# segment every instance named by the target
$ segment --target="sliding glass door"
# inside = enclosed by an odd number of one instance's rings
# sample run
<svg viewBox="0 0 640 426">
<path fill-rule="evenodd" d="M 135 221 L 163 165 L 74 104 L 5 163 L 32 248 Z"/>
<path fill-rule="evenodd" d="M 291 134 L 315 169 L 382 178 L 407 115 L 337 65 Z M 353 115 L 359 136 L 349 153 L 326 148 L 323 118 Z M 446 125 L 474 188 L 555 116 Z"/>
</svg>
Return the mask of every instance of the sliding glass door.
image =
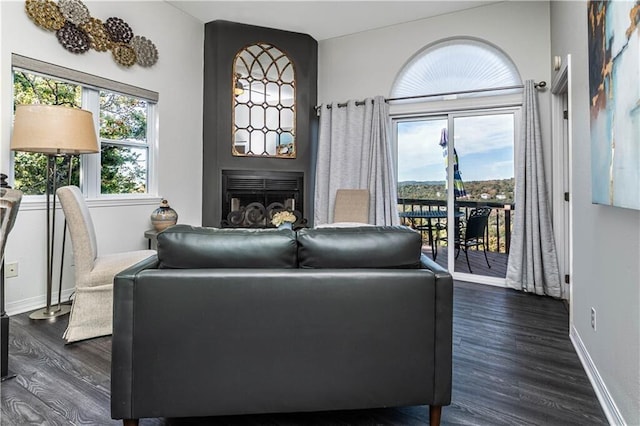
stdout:
<svg viewBox="0 0 640 426">
<path fill-rule="evenodd" d="M 505 277 L 511 227 L 511 216 L 514 206 L 514 150 L 516 109 L 465 112 L 454 112 L 433 116 L 395 118 L 397 148 L 399 209 L 404 223 L 420 231 L 423 237 L 423 252 L 463 279 L 499 284 Z"/>
</svg>

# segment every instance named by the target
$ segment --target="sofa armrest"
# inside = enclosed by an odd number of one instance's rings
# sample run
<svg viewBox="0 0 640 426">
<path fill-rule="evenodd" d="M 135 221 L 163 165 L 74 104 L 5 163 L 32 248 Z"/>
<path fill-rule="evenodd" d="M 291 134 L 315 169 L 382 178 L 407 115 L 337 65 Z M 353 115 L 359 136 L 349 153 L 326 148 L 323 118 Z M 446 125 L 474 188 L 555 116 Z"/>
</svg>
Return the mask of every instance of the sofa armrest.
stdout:
<svg viewBox="0 0 640 426">
<path fill-rule="evenodd" d="M 437 320 L 435 334 L 435 353 L 436 367 L 434 381 L 434 399 L 438 401 L 443 405 L 449 405 L 451 397 L 452 369 L 452 328 L 453 306 L 453 279 L 451 275 L 447 270 L 422 253 L 421 258 L 421 264 L 423 269 L 427 269 L 432 271 L 436 277 L 435 296 L 436 316 Z"/>
<path fill-rule="evenodd" d="M 424 254 L 421 254 L 420 260 L 422 268 L 431 270 L 435 275 L 442 274 L 449 274 L 448 270 L 440 265 L 430 258 Z"/>
<path fill-rule="evenodd" d="M 117 274 L 114 278 L 113 330 L 118 329 L 120 333 L 114 333 L 112 341 L 111 386 L 111 403 L 112 411 L 120 414 L 122 418 L 131 418 L 132 409 L 131 404 L 131 380 L 132 356 L 132 347 L 130 343 L 133 333 L 134 284 L 137 274 L 145 270 L 157 268 L 159 263 L 157 255 L 153 255 Z"/>
</svg>

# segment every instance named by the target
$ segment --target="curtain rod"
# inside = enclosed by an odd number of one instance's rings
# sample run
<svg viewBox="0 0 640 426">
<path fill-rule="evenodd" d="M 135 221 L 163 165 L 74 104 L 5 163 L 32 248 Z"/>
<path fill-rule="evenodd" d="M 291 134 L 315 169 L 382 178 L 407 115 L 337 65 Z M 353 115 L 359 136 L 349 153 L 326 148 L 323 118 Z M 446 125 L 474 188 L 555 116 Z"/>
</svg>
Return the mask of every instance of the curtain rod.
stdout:
<svg viewBox="0 0 640 426">
<path fill-rule="evenodd" d="M 521 84 L 522 85 L 505 86 L 492 88 L 468 90 L 453 92 L 444 92 L 432 94 L 390 98 L 385 98 L 385 102 L 390 102 L 403 100 L 418 99 L 433 97 L 449 96 L 454 95 L 476 93 L 484 92 L 517 89 L 521 89 L 525 86 Z M 538 83 L 534 83 L 534 87 L 542 89 L 546 87 L 547 83 L 543 80 Z M 365 104 L 365 101 L 356 101 L 355 105 L 360 106 Z M 336 107 L 346 107 L 348 103 L 338 103 Z M 314 109 L 319 110 L 322 105 L 317 105 Z M 326 108 L 331 109 L 333 105 L 329 104 Z"/>
</svg>

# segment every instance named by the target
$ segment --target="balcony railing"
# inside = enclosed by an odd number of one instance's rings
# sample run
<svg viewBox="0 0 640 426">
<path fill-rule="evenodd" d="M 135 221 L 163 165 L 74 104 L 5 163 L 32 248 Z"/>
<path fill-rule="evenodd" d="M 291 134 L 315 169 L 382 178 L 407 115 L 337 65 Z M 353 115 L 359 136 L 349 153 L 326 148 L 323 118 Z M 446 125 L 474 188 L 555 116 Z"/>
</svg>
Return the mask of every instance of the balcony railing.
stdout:
<svg viewBox="0 0 640 426">
<path fill-rule="evenodd" d="M 489 219 L 486 238 L 488 242 L 487 251 L 509 254 L 512 225 L 512 213 L 515 209 L 515 205 L 497 202 L 456 200 L 455 207 L 464 213 L 464 217 L 467 218 L 471 209 L 479 207 L 488 207 L 492 209 Z M 404 198 L 398 198 L 398 211 L 442 210 L 446 210 L 447 206 L 447 200 L 408 199 Z M 444 225 L 447 219 L 437 219 L 438 223 Z M 440 238 L 444 239 L 444 235 L 441 235 Z"/>
</svg>

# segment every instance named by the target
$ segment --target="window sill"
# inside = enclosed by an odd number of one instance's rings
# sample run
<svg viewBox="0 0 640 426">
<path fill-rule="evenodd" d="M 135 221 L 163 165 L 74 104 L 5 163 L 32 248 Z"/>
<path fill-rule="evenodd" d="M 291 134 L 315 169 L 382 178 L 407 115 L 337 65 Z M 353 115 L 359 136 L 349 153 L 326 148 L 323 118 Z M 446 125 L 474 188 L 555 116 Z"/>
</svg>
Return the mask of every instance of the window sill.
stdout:
<svg viewBox="0 0 640 426">
<path fill-rule="evenodd" d="M 108 196 L 85 200 L 89 208 L 114 207 L 139 206 L 148 206 L 153 205 L 158 206 L 163 197 L 149 195 L 133 196 L 127 195 L 125 196 Z M 46 210 L 46 201 L 45 196 L 27 196 L 22 199 L 20 206 L 20 210 L 27 211 Z M 60 208 L 60 205 L 56 198 L 56 208 Z"/>
</svg>

